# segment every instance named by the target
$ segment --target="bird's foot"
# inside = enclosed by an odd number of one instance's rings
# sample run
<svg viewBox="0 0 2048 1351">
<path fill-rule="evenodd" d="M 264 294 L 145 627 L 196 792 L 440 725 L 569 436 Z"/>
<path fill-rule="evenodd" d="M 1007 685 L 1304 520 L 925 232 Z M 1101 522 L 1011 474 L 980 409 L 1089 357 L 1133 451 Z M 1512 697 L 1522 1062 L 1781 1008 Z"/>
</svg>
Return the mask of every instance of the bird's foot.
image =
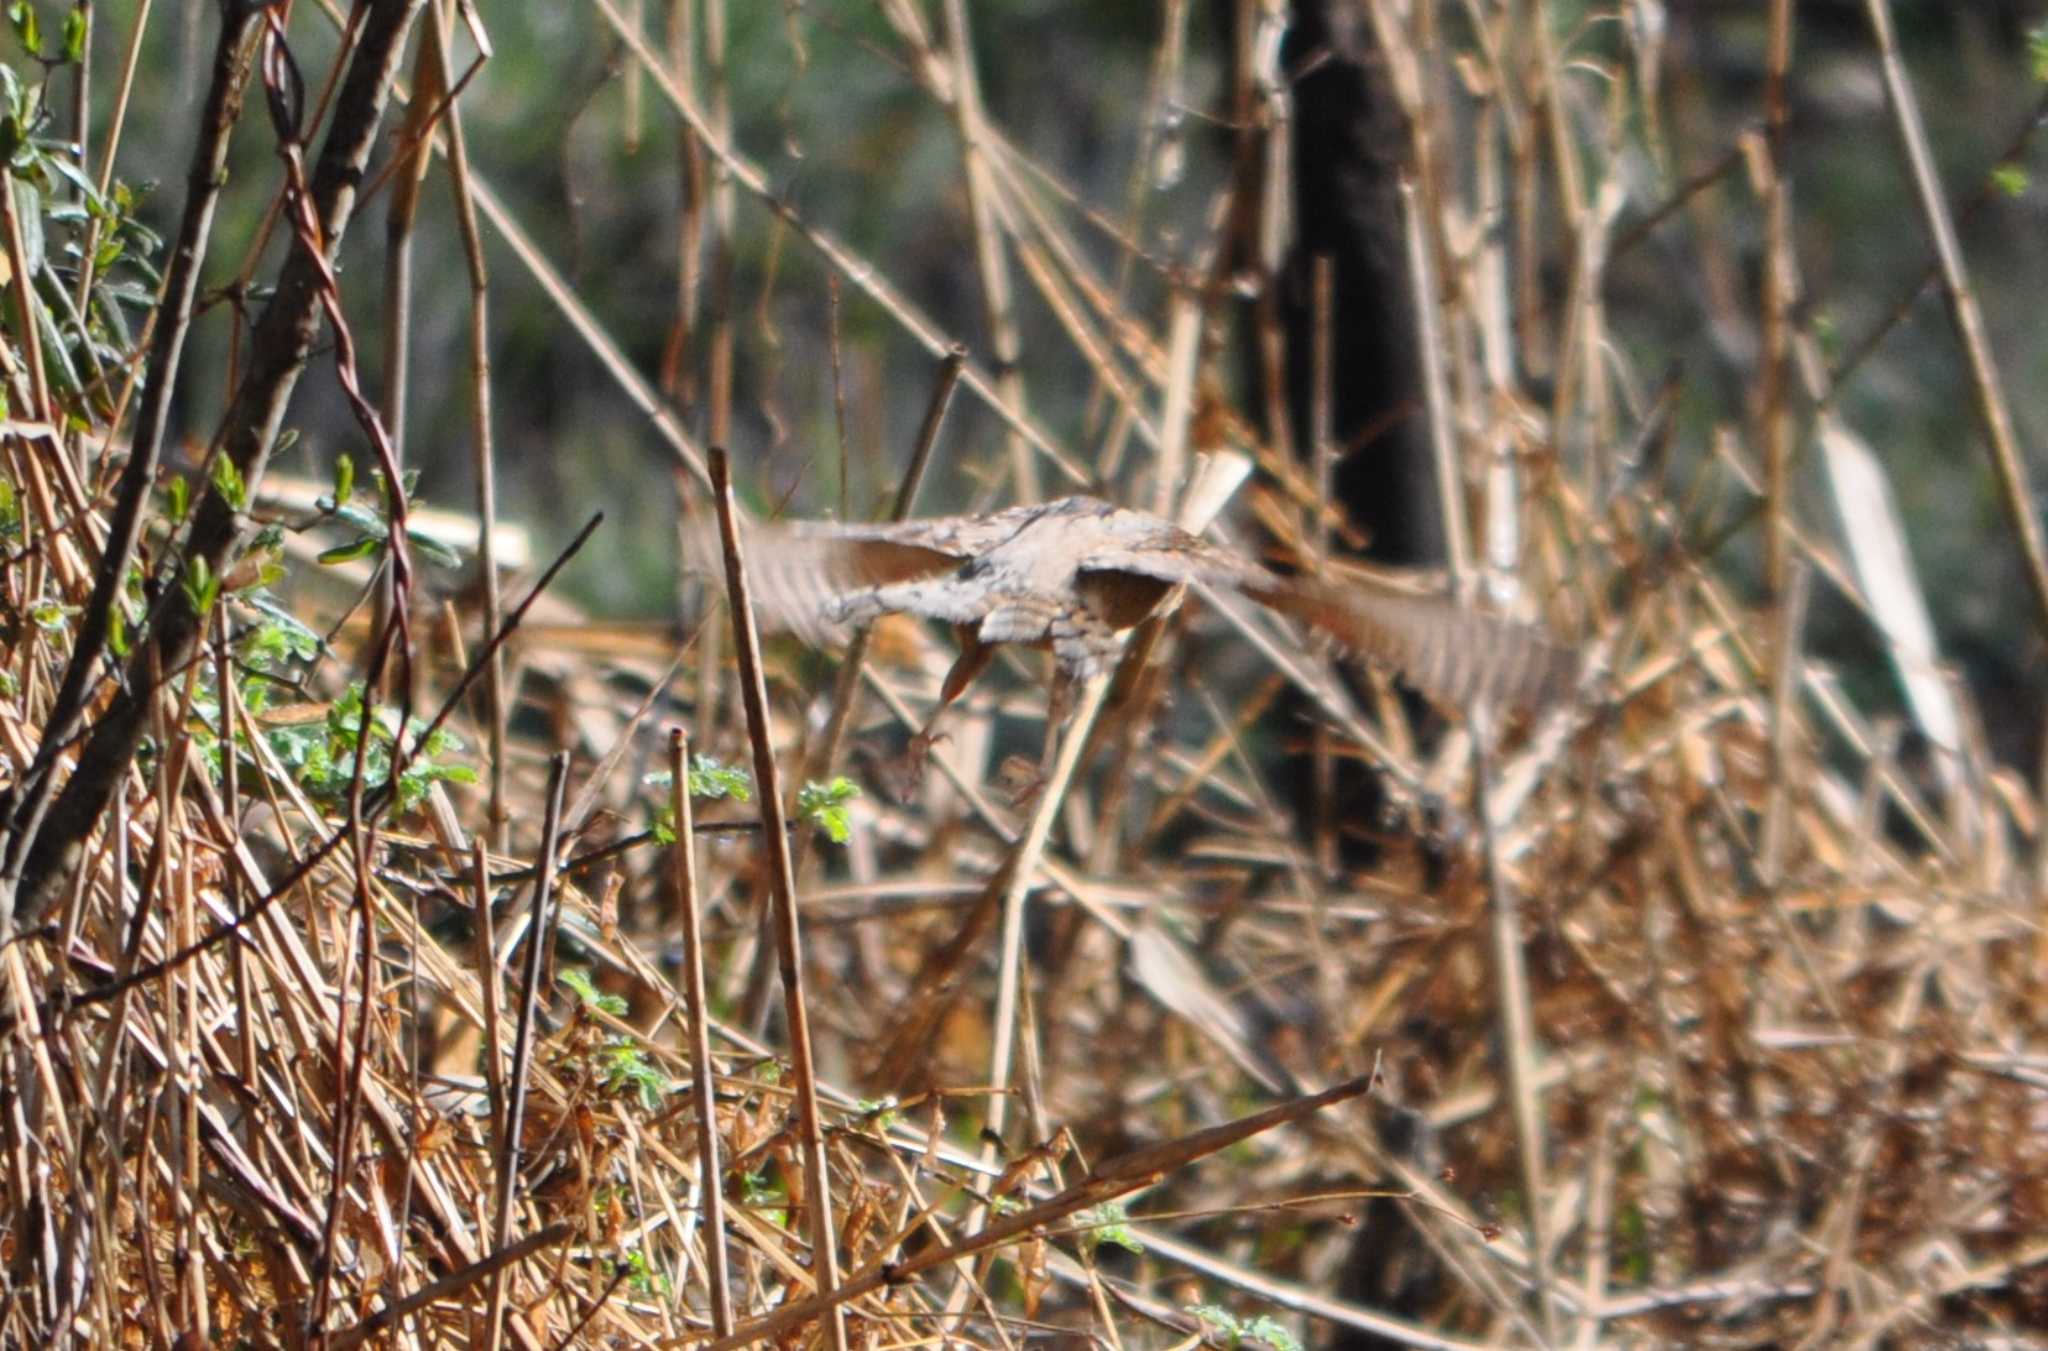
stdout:
<svg viewBox="0 0 2048 1351">
<path fill-rule="evenodd" d="M 1041 763 L 1028 756 L 1017 754 L 1006 757 L 997 769 L 993 785 L 1014 810 L 1023 811 L 1038 799 L 1046 787 L 1049 776 Z"/>
<path fill-rule="evenodd" d="M 935 735 L 921 732 L 912 736 L 904 752 L 899 756 L 876 761 L 876 775 L 886 792 L 899 803 L 907 806 L 914 802 L 921 793 L 928 769 L 932 749 L 943 734 Z"/>
</svg>

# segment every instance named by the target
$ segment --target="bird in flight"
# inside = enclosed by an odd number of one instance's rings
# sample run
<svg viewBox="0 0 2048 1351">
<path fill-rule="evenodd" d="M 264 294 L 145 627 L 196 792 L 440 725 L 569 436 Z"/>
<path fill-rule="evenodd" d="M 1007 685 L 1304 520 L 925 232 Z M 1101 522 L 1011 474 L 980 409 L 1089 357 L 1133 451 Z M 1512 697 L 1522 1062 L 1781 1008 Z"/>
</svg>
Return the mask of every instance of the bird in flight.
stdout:
<svg viewBox="0 0 2048 1351">
<path fill-rule="evenodd" d="M 1391 669 L 1431 700 L 1457 711 L 1478 699 L 1529 712 L 1561 698 L 1576 680 L 1577 656 L 1530 625 L 1478 613 L 1445 600 L 1368 584 L 1283 575 L 1150 514 L 1081 495 L 989 513 L 873 525 L 803 521 L 749 525 L 741 537 L 757 622 L 826 646 L 881 615 L 900 611 L 951 624 L 960 648 L 928 723 L 912 740 L 910 759 L 921 765 L 940 717 L 986 668 L 1001 643 L 1049 647 L 1056 667 L 1048 731 L 1061 723 L 1073 685 L 1105 671 L 1120 652 L 1122 634 L 1150 617 L 1183 584 L 1235 592 L 1326 635 L 1342 648 Z M 715 531 L 696 550 L 715 554 Z"/>
</svg>

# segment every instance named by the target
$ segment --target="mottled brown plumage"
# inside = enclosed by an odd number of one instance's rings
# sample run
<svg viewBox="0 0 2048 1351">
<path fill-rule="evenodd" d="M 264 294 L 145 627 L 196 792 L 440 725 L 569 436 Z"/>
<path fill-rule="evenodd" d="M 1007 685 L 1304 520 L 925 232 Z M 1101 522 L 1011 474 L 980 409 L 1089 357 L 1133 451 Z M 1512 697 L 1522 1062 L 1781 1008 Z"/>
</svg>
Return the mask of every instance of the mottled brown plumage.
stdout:
<svg viewBox="0 0 2048 1351">
<path fill-rule="evenodd" d="M 1178 585 L 1189 584 L 1238 592 L 1333 638 L 1341 647 L 1390 668 L 1430 699 L 1457 711 L 1480 697 L 1510 708 L 1532 710 L 1568 692 L 1578 666 L 1575 656 L 1528 625 L 1480 614 L 1443 600 L 1370 585 L 1285 577 L 1154 516 L 1079 496 L 987 514 L 872 525 L 799 521 L 750 527 L 744 533 L 744 551 L 757 617 L 765 626 L 791 629 L 813 643 L 828 643 L 884 613 L 904 612 L 950 623 L 963 649 L 941 692 L 941 711 L 984 669 L 996 644 L 1013 641 L 1051 648 L 1063 683 L 1105 670 L 1119 650 L 1120 635 L 1152 614 Z"/>
</svg>

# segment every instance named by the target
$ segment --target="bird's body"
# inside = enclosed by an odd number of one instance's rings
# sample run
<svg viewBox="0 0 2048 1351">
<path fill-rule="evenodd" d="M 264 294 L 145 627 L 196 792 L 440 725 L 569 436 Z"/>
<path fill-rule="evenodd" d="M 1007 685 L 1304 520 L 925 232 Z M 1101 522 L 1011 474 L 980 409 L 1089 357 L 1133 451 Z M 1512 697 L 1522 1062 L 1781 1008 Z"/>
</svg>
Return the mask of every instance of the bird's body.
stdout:
<svg viewBox="0 0 2048 1351">
<path fill-rule="evenodd" d="M 790 522 L 748 527 L 742 539 L 756 618 L 823 645 L 886 613 L 908 613 L 952 624 L 963 650 L 943 685 L 938 713 L 965 691 L 1003 642 L 1049 647 L 1056 662 L 1055 722 L 1070 683 L 1104 672 L 1120 651 L 1122 633 L 1149 617 L 1181 585 L 1240 593 L 1333 638 L 1341 646 L 1396 670 L 1429 698 L 1455 709 L 1482 698 L 1526 710 L 1564 694 L 1578 666 L 1573 655 L 1527 625 L 1480 614 L 1439 598 L 1363 583 L 1342 585 L 1278 573 L 1156 517 L 1083 495 L 991 513 L 885 524 Z M 930 745 L 929 723 L 916 748 Z"/>
<path fill-rule="evenodd" d="M 959 517 L 875 527 L 793 526 L 794 538 L 836 541 L 827 548 L 866 549 L 876 543 L 930 550 L 938 570 L 857 588 L 826 600 L 820 612 L 828 622 L 862 623 L 889 612 L 908 612 L 970 629 L 976 641 L 991 646 L 1007 642 L 1049 646 L 1065 673 L 1082 679 L 1102 671 L 1118 651 L 1120 633 L 1147 618 L 1177 583 L 1191 578 L 1208 546 L 1162 520 L 1085 497 L 1069 497 L 1039 506 L 1012 509 L 981 517 Z M 889 559 L 922 566 L 898 553 Z"/>
</svg>

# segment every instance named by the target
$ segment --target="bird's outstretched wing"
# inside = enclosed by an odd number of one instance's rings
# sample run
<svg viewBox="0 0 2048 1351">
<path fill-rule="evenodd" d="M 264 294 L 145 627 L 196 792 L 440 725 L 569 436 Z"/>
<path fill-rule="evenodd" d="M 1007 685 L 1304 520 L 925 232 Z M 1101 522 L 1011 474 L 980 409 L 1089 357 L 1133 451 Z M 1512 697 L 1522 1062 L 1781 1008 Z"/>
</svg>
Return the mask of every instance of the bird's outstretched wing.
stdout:
<svg viewBox="0 0 2048 1351">
<path fill-rule="evenodd" d="M 1010 537 L 1036 509 L 1020 508 L 985 516 L 939 517 L 893 524 L 850 524 L 810 521 L 742 524 L 741 541 L 757 621 L 767 628 L 791 630 L 810 644 L 830 645 L 846 638 L 845 627 L 834 618 L 850 598 L 883 587 L 941 576 Z M 694 522 L 685 533 L 685 557 L 691 569 L 722 579 L 722 551 L 717 523 L 707 519 Z"/>
<path fill-rule="evenodd" d="M 1563 699 L 1572 689 L 1579 667 L 1577 655 L 1533 626 L 1462 608 L 1442 598 L 1412 594 L 1364 581 L 1337 583 L 1303 576 L 1283 577 L 1246 558 L 1160 523 L 1159 536 L 1132 547 L 1092 551 L 1082 566 L 1086 571 L 1123 572 L 1175 583 L 1184 582 L 1234 590 L 1327 635 L 1350 652 L 1390 668 L 1428 698 L 1458 711 L 1481 694 L 1517 711 L 1537 710 Z"/>
<path fill-rule="evenodd" d="M 1341 585 L 1304 576 L 1240 585 L 1243 593 L 1328 635 L 1347 650 L 1391 668 L 1428 698 L 1459 711 L 1480 698 L 1509 709 L 1531 713 L 1565 700 L 1576 685 L 1580 664 L 1578 655 L 1534 626 L 1460 607 L 1447 600 L 1351 583 Z"/>
</svg>

